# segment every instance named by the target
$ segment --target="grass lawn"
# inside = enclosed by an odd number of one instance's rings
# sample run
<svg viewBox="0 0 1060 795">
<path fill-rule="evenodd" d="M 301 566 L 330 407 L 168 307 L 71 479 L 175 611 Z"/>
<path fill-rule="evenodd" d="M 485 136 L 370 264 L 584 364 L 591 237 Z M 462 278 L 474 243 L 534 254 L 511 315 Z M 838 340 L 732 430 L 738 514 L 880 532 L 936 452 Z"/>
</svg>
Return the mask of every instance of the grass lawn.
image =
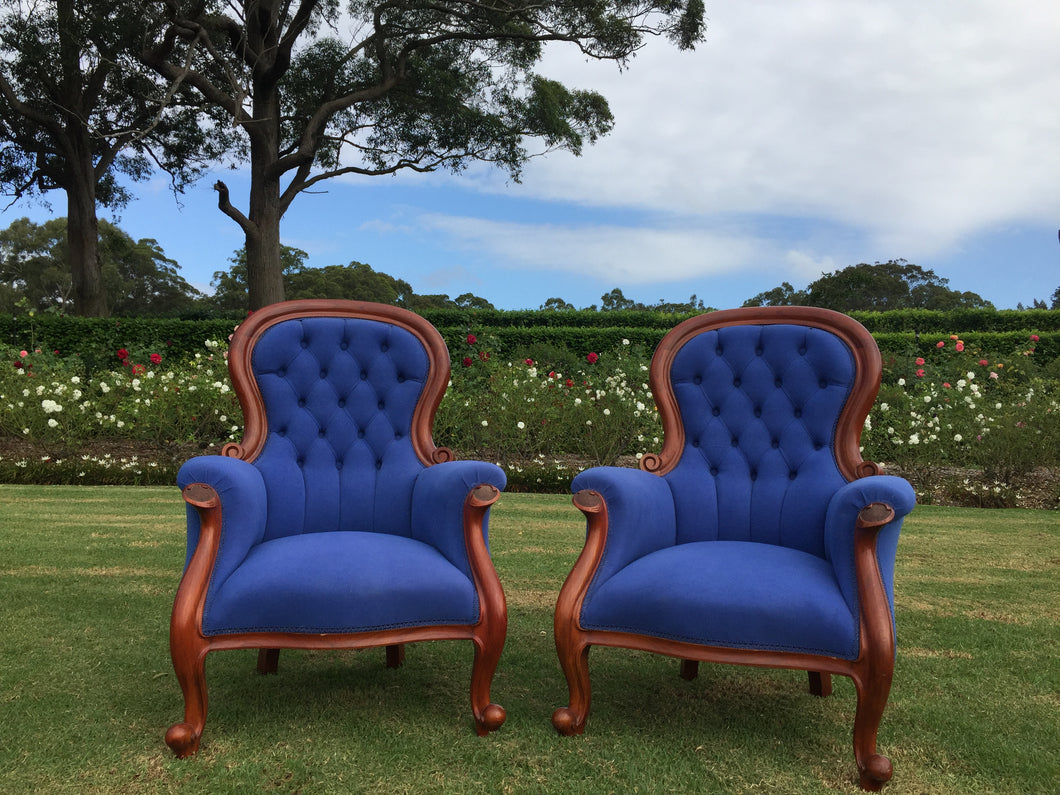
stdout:
<svg viewBox="0 0 1060 795">
<path fill-rule="evenodd" d="M 184 510 L 176 488 L 0 486 L 0 793 L 302 792 L 857 792 L 851 740 L 855 693 L 848 679 L 835 677 L 835 694 L 824 700 L 808 695 L 804 673 L 704 664 L 696 681 L 681 680 L 676 659 L 604 648 L 592 651 L 593 708 L 584 737 L 562 738 L 550 726 L 551 711 L 566 702 L 566 685 L 555 658 L 551 621 L 555 597 L 580 548 L 584 524 L 566 496 L 506 494 L 492 513 L 491 544 L 510 607 L 509 635 L 492 694 L 509 711 L 506 726 L 486 739 L 474 736 L 468 701 L 471 643 L 449 642 L 410 645 L 403 668 L 386 670 L 382 652 L 282 652 L 279 676 L 258 677 L 254 651 L 216 652 L 207 659 L 210 710 L 199 755 L 176 761 L 163 743 L 164 731 L 184 713 L 168 654 L 168 619 L 184 556 Z M 891 699 L 880 730 L 879 747 L 895 764 L 889 793 L 1052 793 L 1060 781 L 1060 513 L 919 507 L 906 522 L 898 556 L 897 593 L 899 656 Z"/>
</svg>

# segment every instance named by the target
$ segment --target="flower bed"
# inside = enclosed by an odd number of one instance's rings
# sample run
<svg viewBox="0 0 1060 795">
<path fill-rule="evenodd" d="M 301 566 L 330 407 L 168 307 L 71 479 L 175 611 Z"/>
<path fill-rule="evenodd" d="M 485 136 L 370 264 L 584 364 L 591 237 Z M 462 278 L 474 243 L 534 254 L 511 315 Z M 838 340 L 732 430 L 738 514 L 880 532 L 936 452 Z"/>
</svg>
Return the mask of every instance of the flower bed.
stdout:
<svg viewBox="0 0 1060 795">
<path fill-rule="evenodd" d="M 55 483 L 172 483 L 180 463 L 192 454 L 215 451 L 241 434 L 241 412 L 226 375 L 226 340 L 207 340 L 200 351 L 177 361 L 161 350 L 120 348 L 98 360 L 111 363 L 90 371 L 79 357 L 34 348 L 7 350 L 0 378 L 0 481 Z M 1033 334 L 1019 350 L 1004 355 L 978 350 L 955 335 L 941 338 L 926 356 L 915 351 L 887 356 L 883 387 L 862 435 L 865 458 L 889 463 L 917 486 L 922 501 L 1004 507 L 1060 507 L 1060 361 L 1038 362 Z M 634 465 L 639 456 L 659 449 L 661 430 L 648 382 L 649 351 L 624 339 L 613 350 L 576 352 L 542 346 L 521 357 L 502 357 L 489 337 L 471 332 L 453 350 L 452 382 L 436 418 L 435 439 L 465 457 L 496 461 L 507 469 L 511 490 L 564 492 L 579 469 L 600 464 Z"/>
</svg>

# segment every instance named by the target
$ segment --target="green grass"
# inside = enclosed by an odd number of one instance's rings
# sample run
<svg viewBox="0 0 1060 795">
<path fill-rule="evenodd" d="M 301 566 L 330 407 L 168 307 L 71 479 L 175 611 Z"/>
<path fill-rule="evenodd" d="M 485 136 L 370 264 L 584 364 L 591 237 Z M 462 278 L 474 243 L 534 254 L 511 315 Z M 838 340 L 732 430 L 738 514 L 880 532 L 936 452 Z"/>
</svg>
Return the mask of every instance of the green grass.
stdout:
<svg viewBox="0 0 1060 795">
<path fill-rule="evenodd" d="M 850 681 L 836 677 L 833 697 L 818 700 L 807 693 L 804 673 L 703 664 L 697 681 L 683 682 L 673 659 L 613 649 L 592 651 L 593 709 L 584 737 L 560 738 L 550 726 L 550 714 L 567 696 L 553 648 L 551 615 L 556 595 L 579 549 L 585 526 L 567 497 L 506 494 L 493 512 L 490 541 L 511 608 L 509 636 L 492 694 L 509 711 L 506 726 L 486 739 L 473 735 L 467 698 L 471 646 L 466 641 L 412 645 L 402 669 L 386 670 L 382 652 L 283 652 L 279 677 L 257 677 L 254 652 L 218 652 L 207 658 L 210 710 L 201 752 L 193 760 L 174 760 L 161 738 L 184 708 L 168 657 L 168 616 L 184 556 L 184 511 L 176 489 L 0 486 L 0 793 L 294 792 L 856 792 L 851 743 L 854 695 Z M 899 551 L 897 598 L 900 649 L 894 687 L 878 740 L 896 767 L 890 793 L 1053 792 L 1060 775 L 1060 532 L 1055 511 L 1005 511 L 920 507 L 907 521 Z"/>
</svg>

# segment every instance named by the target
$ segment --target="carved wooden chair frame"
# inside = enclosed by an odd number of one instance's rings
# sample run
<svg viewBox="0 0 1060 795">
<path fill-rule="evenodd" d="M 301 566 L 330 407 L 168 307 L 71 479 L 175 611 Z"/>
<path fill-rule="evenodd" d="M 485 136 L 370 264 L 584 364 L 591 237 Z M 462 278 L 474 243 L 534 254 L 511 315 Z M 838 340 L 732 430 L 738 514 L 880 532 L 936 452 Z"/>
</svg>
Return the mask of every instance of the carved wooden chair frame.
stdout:
<svg viewBox="0 0 1060 795">
<path fill-rule="evenodd" d="M 855 755 L 862 788 L 876 790 L 893 776 L 890 759 L 876 752 L 877 731 L 890 689 L 894 668 L 895 638 L 887 596 L 877 563 L 875 542 L 879 531 L 895 517 L 892 507 L 882 503 L 868 504 L 858 516 L 855 532 L 855 566 L 860 604 L 860 654 L 853 660 L 799 653 L 708 646 L 614 631 L 586 630 L 579 625 L 582 603 L 603 554 L 608 532 L 608 518 L 605 501 L 596 491 L 584 490 L 574 495 L 573 503 L 587 516 L 587 541 L 561 591 L 554 618 L 557 652 L 569 686 L 569 706 L 556 709 L 551 721 L 562 735 L 582 734 L 590 707 L 589 648 L 594 645 L 635 649 L 681 658 L 680 676 L 690 680 L 696 678 L 700 661 L 808 671 L 810 693 L 824 697 L 832 693 L 831 674 L 849 676 L 856 686 L 857 704 L 853 734 Z M 664 442 L 660 453 L 642 456 L 640 469 L 663 476 L 677 465 L 685 444 L 684 429 L 669 376 L 674 357 L 684 344 L 700 333 L 733 325 L 789 324 L 823 328 L 844 340 L 854 357 L 856 372 L 854 385 L 837 424 L 835 454 L 841 472 L 850 481 L 883 472 L 878 464 L 862 460 L 859 444 L 862 425 L 875 400 L 881 381 L 881 356 L 874 340 L 865 328 L 846 315 L 811 307 L 770 307 L 715 311 L 686 320 L 666 335 L 655 352 L 650 369 L 650 383 L 664 429 Z"/>
<path fill-rule="evenodd" d="M 490 686 L 503 648 L 507 627 L 507 611 L 504 593 L 484 540 L 483 525 L 488 509 L 500 497 L 497 487 L 482 483 L 468 494 L 463 507 L 463 531 L 480 608 L 479 622 L 469 625 L 411 627 L 354 633 L 318 635 L 280 632 L 254 632 L 206 636 L 202 630 L 203 613 L 209 581 L 220 542 L 222 522 L 220 497 L 210 485 L 193 482 L 183 490 L 183 499 L 199 513 L 201 526 L 199 542 L 181 580 L 172 610 L 170 641 L 172 660 L 185 700 L 185 719 L 171 726 L 166 735 L 166 742 L 180 758 L 196 753 L 208 711 L 204 664 L 208 652 L 229 649 L 259 649 L 257 671 L 262 674 L 277 673 L 280 649 L 358 649 L 385 646 L 387 667 L 398 667 L 404 660 L 404 643 L 429 640 L 469 639 L 475 645 L 470 694 L 476 732 L 483 736 L 503 725 L 506 715 L 504 708 L 490 701 Z M 399 307 L 356 301 L 316 299 L 273 304 L 250 315 L 233 336 L 228 364 L 235 391 L 244 409 L 245 433 L 242 442 L 226 444 L 220 454 L 252 462 L 263 449 L 268 433 L 263 399 L 252 374 L 251 358 L 255 344 L 265 331 L 279 321 L 313 317 L 348 317 L 382 321 L 406 329 L 421 341 L 429 359 L 429 375 L 412 419 L 411 440 L 419 460 L 428 466 L 456 459 L 451 449 L 434 445 L 432 434 L 433 419 L 446 390 L 450 373 L 449 352 L 439 332 L 423 318 Z"/>
</svg>

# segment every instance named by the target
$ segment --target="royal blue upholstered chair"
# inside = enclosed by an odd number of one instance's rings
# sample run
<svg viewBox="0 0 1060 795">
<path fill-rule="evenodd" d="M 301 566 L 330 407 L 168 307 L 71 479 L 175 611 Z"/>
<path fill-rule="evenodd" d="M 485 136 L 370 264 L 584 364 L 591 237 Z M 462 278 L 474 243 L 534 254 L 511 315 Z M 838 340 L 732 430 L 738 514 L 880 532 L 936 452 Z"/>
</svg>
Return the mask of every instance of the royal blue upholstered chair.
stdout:
<svg viewBox="0 0 1060 795">
<path fill-rule="evenodd" d="M 583 732 L 590 704 L 589 647 L 599 645 L 645 650 L 680 657 L 682 676 L 694 679 L 699 660 L 808 670 L 813 694 L 830 694 L 832 673 L 851 677 L 858 693 L 853 742 L 861 786 L 876 790 L 892 776 L 890 760 L 876 753 L 876 732 L 889 694 L 895 656 L 892 585 L 897 541 L 902 520 L 914 507 L 914 492 L 905 480 L 880 474 L 878 465 L 861 460 L 859 434 L 881 383 L 880 353 L 866 329 L 845 315 L 810 307 L 733 309 L 702 315 L 681 323 L 663 339 L 653 358 L 650 376 L 665 435 L 661 453 L 643 456 L 640 470 L 604 467 L 587 470 L 574 479 L 575 503 L 587 517 L 586 544 L 560 594 L 555 614 L 556 645 L 569 688 L 570 705 L 556 710 L 552 723 L 564 735 Z"/>
<path fill-rule="evenodd" d="M 483 735 L 503 724 L 505 709 L 490 702 L 490 685 L 504 644 L 507 618 L 504 594 L 487 550 L 487 513 L 506 483 L 503 471 L 491 463 L 454 461 L 450 450 L 434 446 L 430 429 L 447 384 L 451 365 L 443 339 L 433 327 L 415 314 L 395 307 L 358 302 L 312 300 L 275 304 L 253 314 L 235 331 L 228 367 L 246 419 L 243 442 L 226 446 L 221 454 L 190 459 L 178 475 L 187 505 L 188 543 L 185 573 L 178 590 L 171 620 L 171 654 L 185 700 L 185 719 L 170 728 L 165 740 L 179 757 L 196 753 L 208 711 L 203 661 L 210 650 L 259 648 L 258 671 L 275 673 L 280 648 L 319 649 L 385 647 L 387 664 L 395 668 L 403 659 L 405 642 L 465 638 L 475 645 L 470 695 L 476 730 Z"/>
</svg>

